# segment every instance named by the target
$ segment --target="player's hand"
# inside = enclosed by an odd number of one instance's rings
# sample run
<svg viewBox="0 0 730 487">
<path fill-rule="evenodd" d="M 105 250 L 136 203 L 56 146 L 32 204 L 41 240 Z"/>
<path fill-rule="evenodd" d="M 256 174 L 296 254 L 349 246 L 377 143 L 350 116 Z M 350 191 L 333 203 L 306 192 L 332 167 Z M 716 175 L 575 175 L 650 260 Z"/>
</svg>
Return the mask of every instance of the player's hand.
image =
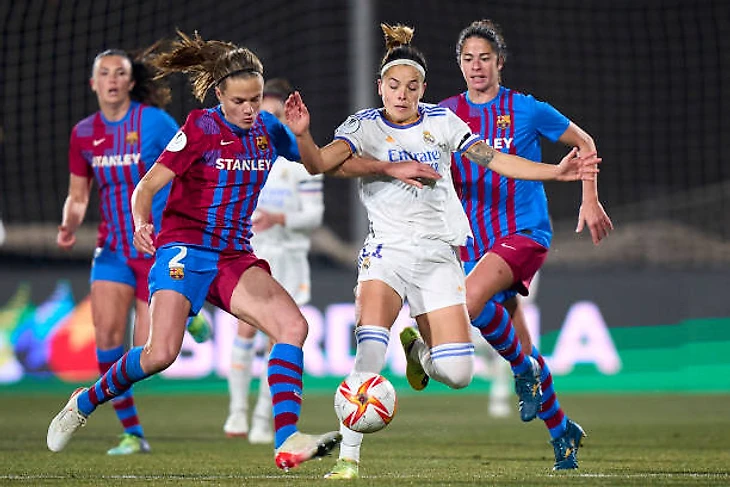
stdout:
<svg viewBox="0 0 730 487">
<path fill-rule="evenodd" d="M 75 245 L 76 241 L 75 233 L 71 232 L 67 227 L 61 225 L 58 227 L 57 242 L 58 247 L 64 250 L 68 251 Z"/>
<path fill-rule="evenodd" d="M 579 211 L 578 222 L 575 232 L 580 233 L 584 228 L 587 223 L 594 245 L 598 245 L 602 239 L 606 237 L 614 228 L 612 222 L 600 202 L 596 198 L 582 203 Z"/>
<path fill-rule="evenodd" d="M 155 251 L 153 240 L 154 226 L 150 223 L 145 223 L 138 226 L 135 230 L 133 238 L 133 246 L 139 251 L 150 255 L 154 255 Z"/>
<path fill-rule="evenodd" d="M 593 152 L 578 156 L 578 148 L 573 148 L 561 161 L 557 166 L 558 172 L 556 176 L 557 181 L 594 180 L 599 170 L 597 166 L 603 159 L 597 157 L 597 153 Z"/>
<path fill-rule="evenodd" d="M 438 172 L 429 165 L 413 161 L 400 162 L 388 164 L 385 169 L 386 175 L 420 189 L 425 185 L 431 186 L 442 177 Z"/>
<path fill-rule="evenodd" d="M 281 214 L 275 214 L 262 209 L 257 209 L 254 213 L 252 217 L 252 230 L 255 232 L 260 232 L 269 229 L 275 225 L 280 223 L 279 218 L 276 217 Z"/>
<path fill-rule="evenodd" d="M 307 107 L 304 103 L 299 91 L 295 91 L 286 99 L 284 107 L 286 124 L 296 136 L 304 135 L 309 129 L 310 119 L 310 115 Z"/>
</svg>

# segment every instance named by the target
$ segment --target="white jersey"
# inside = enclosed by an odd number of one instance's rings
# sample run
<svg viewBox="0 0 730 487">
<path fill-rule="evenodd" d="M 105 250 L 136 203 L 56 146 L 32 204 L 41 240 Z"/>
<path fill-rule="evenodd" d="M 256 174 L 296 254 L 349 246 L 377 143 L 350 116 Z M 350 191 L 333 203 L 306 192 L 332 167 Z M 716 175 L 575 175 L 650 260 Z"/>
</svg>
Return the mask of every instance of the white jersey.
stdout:
<svg viewBox="0 0 730 487">
<path fill-rule="evenodd" d="M 259 196 L 257 208 L 274 213 L 284 213 L 286 224 L 273 226 L 263 231 L 256 232 L 251 240 L 254 251 L 263 255 L 271 249 L 279 249 L 287 251 L 298 251 L 306 254 L 310 247 L 310 233 L 321 224 L 324 210 L 322 189 L 323 185 L 323 175 L 311 176 L 302 164 L 292 162 L 280 156 L 273 165 L 267 180 Z"/>
<path fill-rule="evenodd" d="M 441 240 L 456 246 L 464 245 L 468 237 L 472 235 L 468 220 L 453 186 L 450 169 L 452 152 L 464 151 L 480 139 L 478 135 L 473 134 L 467 124 L 448 109 L 429 104 L 419 104 L 418 110 L 420 115 L 418 121 L 408 125 L 395 125 L 385 119 L 383 109 L 365 109 L 351 116 L 335 131 L 335 139 L 346 140 L 355 154 L 385 161 L 397 162 L 414 160 L 430 165 L 443 177 L 433 185 L 418 189 L 395 179 L 380 176 L 362 177 L 360 181 L 360 197 L 368 213 L 371 235 L 381 241 L 399 241 L 405 237 Z"/>
</svg>

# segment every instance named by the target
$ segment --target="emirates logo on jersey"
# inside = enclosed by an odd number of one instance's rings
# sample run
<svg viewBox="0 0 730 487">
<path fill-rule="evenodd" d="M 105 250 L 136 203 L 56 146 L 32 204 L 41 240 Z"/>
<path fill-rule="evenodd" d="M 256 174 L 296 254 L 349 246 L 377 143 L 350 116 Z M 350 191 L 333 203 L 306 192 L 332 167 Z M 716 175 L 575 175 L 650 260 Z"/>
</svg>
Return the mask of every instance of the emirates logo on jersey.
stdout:
<svg viewBox="0 0 730 487">
<path fill-rule="evenodd" d="M 263 151 L 267 150 L 269 146 L 268 139 L 264 136 L 257 136 L 256 139 L 256 145 L 259 150 Z"/>
<path fill-rule="evenodd" d="M 503 130 L 507 128 L 511 125 L 511 115 L 507 114 L 502 114 L 504 115 L 498 115 L 497 118 L 496 124 L 498 128 Z"/>
<path fill-rule="evenodd" d="M 139 140 L 139 135 L 137 131 L 131 131 L 126 134 L 125 139 L 126 144 L 132 145 L 136 144 Z"/>
</svg>

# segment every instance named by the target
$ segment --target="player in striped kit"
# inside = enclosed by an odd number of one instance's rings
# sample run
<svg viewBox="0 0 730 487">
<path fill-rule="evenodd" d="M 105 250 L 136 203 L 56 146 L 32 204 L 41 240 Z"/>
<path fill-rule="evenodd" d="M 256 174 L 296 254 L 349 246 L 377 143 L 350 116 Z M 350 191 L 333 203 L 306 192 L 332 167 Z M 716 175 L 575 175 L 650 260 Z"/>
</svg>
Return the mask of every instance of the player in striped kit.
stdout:
<svg viewBox="0 0 730 487">
<path fill-rule="evenodd" d="M 275 428 L 275 463 L 282 469 L 292 468 L 303 462 L 326 454 L 340 442 L 340 434 L 334 431 L 320 435 L 305 435 L 297 429 L 302 397 L 303 344 L 307 334 L 307 324 L 293 300 L 271 276 L 267 263 L 254 255 L 250 244 L 252 216 L 259 194 L 278 155 L 297 161 L 299 156 L 294 138 L 282 123 L 271 114 L 259 111 L 263 89 L 263 65 L 251 51 L 226 42 L 203 39 L 196 33 L 192 38 L 180 32 L 180 37 L 167 52 L 159 53 L 153 62 L 164 74 L 184 72 L 189 74 L 195 95 L 200 101 L 212 87 L 220 104 L 213 108 L 192 111 L 184 124 L 137 186 L 132 196 L 135 249 L 157 257 L 149 276 L 151 321 L 149 340 L 145 346 L 132 348 L 93 386 L 77 390 L 48 427 L 47 444 L 52 451 L 60 451 L 97 406 L 125 392 L 133 384 L 170 366 L 180 352 L 186 318 L 198 312 L 206 300 L 265 331 L 275 342 L 269 358 L 268 379 L 272 397 Z M 149 218 L 155 195 L 173 181 L 159 234 Z"/>
<path fill-rule="evenodd" d="M 130 198 L 135 186 L 152 165 L 179 127 L 173 118 L 160 108 L 169 102 L 169 89 L 161 82 L 153 80 L 154 70 L 143 61 L 145 52 L 135 61 L 122 50 L 105 50 L 94 59 L 90 84 L 97 97 L 99 111 L 80 121 L 72 130 L 69 151 L 70 182 L 57 237 L 58 247 L 68 250 L 76 243 L 75 232 L 84 219 L 93 181 L 98 185 L 101 218 L 90 278 L 92 315 L 95 330 L 96 354 L 101 375 L 123 355 L 128 312 L 133 303 L 135 312 L 134 344 L 139 345 L 146 341 L 149 329 L 148 294 L 147 278 L 154 259 L 137 251 L 132 244 L 134 228 L 132 219 Z M 131 389 L 113 400 L 113 406 L 124 429 L 119 445 L 107 452 L 112 455 L 149 452 L 150 448 L 139 420 Z M 151 222 L 159 229 L 167 192 L 162 190 L 155 198 L 151 211 Z M 206 331 L 208 325 L 205 321 L 196 323 L 199 330 Z"/>
<path fill-rule="evenodd" d="M 535 163 L 496 151 L 485 143 L 448 109 L 420 103 L 425 89 L 426 62 L 422 54 L 410 45 L 413 29 L 403 26 L 393 27 L 383 24 L 387 51 L 382 61 L 378 88 L 384 108 L 363 110 L 350 117 L 336 130 L 335 140 L 320 150 L 308 132 L 309 112 L 297 92 L 286 103 L 287 122 L 296 136 L 303 162 L 311 172 L 333 172 L 341 176 L 361 176 L 360 196 L 370 219 L 370 231 L 360 255 L 356 305 L 356 328 L 357 350 L 352 372 L 380 372 L 384 365 L 390 330 L 406 300 L 423 338 L 412 328 L 406 328 L 400 336 L 407 358 L 407 377 L 413 388 L 422 389 L 430 376 L 454 389 L 466 387 L 472 379 L 474 350 L 465 305 L 464 274 L 455 250 L 471 235 L 468 221 L 458 200 L 450 175 L 451 152 L 460 151 L 473 161 L 513 177 L 540 179 L 575 180 L 582 176 L 590 178 L 596 169 L 584 166 L 598 162 L 593 156 L 577 159 L 573 150 L 558 166 Z M 413 159 L 432 168 L 438 174 L 420 190 L 377 174 L 378 165 L 387 165 Z M 343 440 L 338 461 L 326 479 L 350 479 L 359 477 L 359 458 L 363 435 L 340 425 Z M 520 370 L 520 376 L 539 387 L 536 363 L 522 353 L 518 340 L 513 340 L 510 358 Z M 387 162 L 372 164 L 350 159 L 354 153 Z"/>
<path fill-rule="evenodd" d="M 254 233 L 251 243 L 257 255 L 269 263 L 274 278 L 286 289 L 298 306 L 308 304 L 311 294 L 310 269 L 308 258 L 311 232 L 321 225 L 324 213 L 323 190 L 323 176 L 309 174 L 302 164 L 290 161 L 280 156 L 276 161 L 261 192 L 252 220 Z M 247 437 L 251 444 L 264 444 L 273 442 L 273 433 L 271 427 L 271 397 L 265 380 L 261 380 L 257 401 L 251 417 L 251 427 L 249 432 L 248 411 L 248 395 L 252 374 L 256 328 L 239 319 L 238 332 L 233 344 L 231 366 L 228 377 L 230 399 L 229 414 L 223 429 L 228 437 Z M 282 120 L 284 115 L 284 102 L 292 90 L 288 81 L 282 78 L 276 78 L 265 81 L 261 108 Z"/>
<path fill-rule="evenodd" d="M 491 333 L 494 328 L 509 322 L 511 314 L 523 348 L 540 364 L 542 396 L 539 412 L 521 407 L 522 419 L 528 421 L 538 415 L 545 423 L 551 435 L 555 456 L 554 470 L 578 468 L 577 454 L 584 431 L 564 414 L 556 397 L 551 374 L 541 354 L 531 341 L 516 294 L 527 295 L 530 282 L 546 258 L 552 235 L 546 196 L 541 182 L 510 179 L 472 162 L 456 153 L 451 170 L 455 186 L 471 225 L 474 237 L 460 250 L 467 275 L 467 307 L 474 326 L 484 335 Z M 500 30 L 491 20 L 475 21 L 460 33 L 457 43 L 456 55 L 468 90 L 439 104 L 450 109 L 497 150 L 535 160 L 541 160 L 540 136 L 579 148 L 581 154 L 594 153 L 596 149 L 593 138 L 550 105 L 532 97 L 501 86 L 500 73 L 506 59 L 506 45 Z M 576 232 L 580 232 L 587 222 L 594 243 L 598 244 L 612 229 L 611 221 L 598 200 L 596 179 L 583 182 L 583 198 Z"/>
</svg>

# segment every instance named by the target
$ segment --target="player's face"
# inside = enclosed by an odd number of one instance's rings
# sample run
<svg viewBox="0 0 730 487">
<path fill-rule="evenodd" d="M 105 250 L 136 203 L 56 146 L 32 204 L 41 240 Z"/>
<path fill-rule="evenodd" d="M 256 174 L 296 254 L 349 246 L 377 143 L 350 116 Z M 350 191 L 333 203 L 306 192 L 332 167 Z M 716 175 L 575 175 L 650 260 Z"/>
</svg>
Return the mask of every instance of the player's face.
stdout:
<svg viewBox="0 0 730 487">
<path fill-rule="evenodd" d="M 412 66 L 404 65 L 395 65 L 386 71 L 382 79 L 378 80 L 378 91 L 381 96 L 388 120 L 398 124 L 410 123 L 416 120 L 418 116 L 418 104 L 425 91 L 425 84 L 418 70 Z"/>
<path fill-rule="evenodd" d="M 96 93 L 100 105 L 111 105 L 122 104 L 130 100 L 130 92 L 134 86 L 134 82 L 132 78 L 132 67 L 130 61 L 122 56 L 110 55 L 101 57 L 94 66 L 92 78 L 90 81 L 92 90 Z"/>
<path fill-rule="evenodd" d="M 486 91 L 493 90 L 499 86 L 499 72 L 501 71 L 503 64 L 502 60 L 497 56 L 489 42 L 481 37 L 474 36 L 465 40 L 460 56 L 460 67 L 469 91 Z"/>
<path fill-rule="evenodd" d="M 249 129 L 253 124 L 261 108 L 263 96 L 263 80 L 261 76 L 257 76 L 242 77 L 227 79 L 221 86 L 216 88 L 216 95 L 221 104 L 224 115 L 227 121 L 243 129 Z"/>
</svg>

